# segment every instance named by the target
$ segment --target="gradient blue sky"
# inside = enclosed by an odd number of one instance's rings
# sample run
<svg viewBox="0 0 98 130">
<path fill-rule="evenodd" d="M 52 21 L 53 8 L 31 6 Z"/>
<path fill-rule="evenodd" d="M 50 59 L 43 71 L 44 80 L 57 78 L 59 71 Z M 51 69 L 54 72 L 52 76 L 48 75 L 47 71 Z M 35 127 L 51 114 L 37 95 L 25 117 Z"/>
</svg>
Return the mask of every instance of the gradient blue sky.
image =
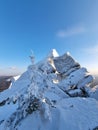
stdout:
<svg viewBox="0 0 98 130">
<path fill-rule="evenodd" d="M 29 60 L 28 56 L 30 55 L 30 50 L 32 49 L 33 50 L 36 57 L 36 61 L 40 60 L 41 59 L 46 56 L 49 51 L 53 48 L 57 50 L 60 55 L 66 52 L 67 51 L 69 51 L 74 58 L 83 66 L 87 67 L 89 70 L 98 71 L 98 0 L 0 0 L 0 74 L 4 74 L 9 72 L 14 73 L 17 71 L 24 71 L 30 63 Z"/>
</svg>

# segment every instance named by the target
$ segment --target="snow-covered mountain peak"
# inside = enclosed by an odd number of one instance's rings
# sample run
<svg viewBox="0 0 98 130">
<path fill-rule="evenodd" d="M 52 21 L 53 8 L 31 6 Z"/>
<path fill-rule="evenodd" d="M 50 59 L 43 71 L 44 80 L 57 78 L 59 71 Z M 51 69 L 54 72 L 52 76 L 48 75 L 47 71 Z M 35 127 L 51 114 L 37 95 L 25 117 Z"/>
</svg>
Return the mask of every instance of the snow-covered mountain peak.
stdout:
<svg viewBox="0 0 98 130">
<path fill-rule="evenodd" d="M 92 90 L 90 86 L 93 80 L 93 76 L 88 73 L 86 69 L 80 66 L 69 53 L 65 53 L 65 54 L 61 56 L 60 57 L 54 48 L 48 56 L 48 57 L 36 64 L 34 62 L 34 56 L 31 56 L 32 65 L 29 66 L 26 72 L 22 74 L 18 80 L 12 84 L 11 88 L 1 93 L 0 94 L 0 130 L 36 130 L 70 130 L 87 130 L 89 129 L 94 130 L 98 125 L 98 101 L 90 98 L 90 94 L 91 94 L 93 98 L 94 96 L 93 92 L 97 91 L 98 93 L 97 88 Z M 59 123 L 54 123 L 57 122 Z"/>
</svg>

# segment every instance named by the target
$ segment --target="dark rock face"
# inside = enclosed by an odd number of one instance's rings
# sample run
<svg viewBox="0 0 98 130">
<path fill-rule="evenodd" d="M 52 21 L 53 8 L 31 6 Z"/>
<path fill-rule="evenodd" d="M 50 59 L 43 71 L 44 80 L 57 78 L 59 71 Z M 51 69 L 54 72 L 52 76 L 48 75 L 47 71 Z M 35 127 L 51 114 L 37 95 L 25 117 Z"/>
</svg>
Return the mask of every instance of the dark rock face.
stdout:
<svg viewBox="0 0 98 130">
<path fill-rule="evenodd" d="M 11 83 L 11 79 L 10 81 L 11 76 L 1 76 L 0 79 L 0 92 L 5 91 L 3 90 L 8 89 Z"/>
<path fill-rule="evenodd" d="M 98 126 L 93 129 L 94 130 L 98 130 Z"/>
</svg>

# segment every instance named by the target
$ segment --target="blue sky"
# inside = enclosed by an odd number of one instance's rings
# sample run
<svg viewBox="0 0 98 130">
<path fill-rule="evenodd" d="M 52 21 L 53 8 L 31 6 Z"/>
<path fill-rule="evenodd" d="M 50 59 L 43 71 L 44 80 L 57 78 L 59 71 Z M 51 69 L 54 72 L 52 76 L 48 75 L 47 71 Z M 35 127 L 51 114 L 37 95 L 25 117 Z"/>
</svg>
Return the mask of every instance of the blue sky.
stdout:
<svg viewBox="0 0 98 130">
<path fill-rule="evenodd" d="M 67 51 L 69 51 L 74 58 L 83 66 L 87 67 L 89 70 L 98 71 L 98 0 L 0 0 L 0 74 L 11 73 L 20 72 L 25 70 L 30 63 L 29 60 L 28 56 L 30 55 L 30 50 L 33 50 L 36 57 L 36 61 L 40 60 L 41 59 L 46 56 L 49 51 L 54 48 L 57 50 L 60 55 L 66 52 Z"/>
</svg>

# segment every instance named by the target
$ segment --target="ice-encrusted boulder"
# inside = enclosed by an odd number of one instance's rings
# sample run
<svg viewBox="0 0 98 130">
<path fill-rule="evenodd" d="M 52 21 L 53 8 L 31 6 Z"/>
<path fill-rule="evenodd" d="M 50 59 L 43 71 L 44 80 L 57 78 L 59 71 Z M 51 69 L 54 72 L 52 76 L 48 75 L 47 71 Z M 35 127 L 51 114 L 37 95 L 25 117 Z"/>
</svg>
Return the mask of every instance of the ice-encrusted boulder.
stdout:
<svg viewBox="0 0 98 130">
<path fill-rule="evenodd" d="M 93 80 L 93 76 L 88 73 L 86 69 L 87 68 L 81 67 L 79 63 L 75 61 L 69 53 L 65 53 L 65 54 L 61 56 L 57 53 L 55 49 L 53 49 L 47 56 L 46 58 L 39 62 L 35 64 L 34 59 L 34 55 L 30 56 L 32 64 L 28 67 L 27 71 L 22 74 L 18 80 L 14 83 L 13 84 L 10 89 L 4 91 L 4 92 L 0 93 L 0 130 L 36 130 L 65 130 L 63 129 L 70 130 L 77 130 L 75 129 L 82 130 L 92 130 L 98 126 L 98 119 L 97 121 L 98 113 L 98 101 L 88 97 L 95 97 L 93 93 L 98 91 L 92 91 L 90 87 L 90 85 Z M 54 122 L 59 122 L 57 123 Z M 96 89 L 97 90 L 97 86 Z"/>
<path fill-rule="evenodd" d="M 56 69 L 59 73 L 65 75 L 66 76 L 70 74 L 72 72 L 79 68 L 80 68 L 80 64 L 75 61 L 70 55 L 69 52 L 65 53 L 64 55 L 57 57 L 53 59 Z M 59 61 L 59 62 L 58 63 L 58 61 Z"/>
</svg>

